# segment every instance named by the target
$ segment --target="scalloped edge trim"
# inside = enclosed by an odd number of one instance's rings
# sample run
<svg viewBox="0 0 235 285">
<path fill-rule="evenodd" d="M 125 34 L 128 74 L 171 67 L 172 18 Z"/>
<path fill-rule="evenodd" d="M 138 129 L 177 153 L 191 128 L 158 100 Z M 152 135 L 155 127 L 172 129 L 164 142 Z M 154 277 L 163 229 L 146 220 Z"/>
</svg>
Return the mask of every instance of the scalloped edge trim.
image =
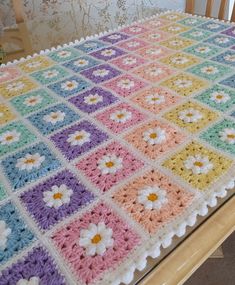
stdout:
<svg viewBox="0 0 235 285">
<path fill-rule="evenodd" d="M 170 231 L 163 241 L 156 244 L 149 249 L 140 257 L 138 262 L 134 262 L 129 266 L 128 271 L 123 272 L 119 274 L 119 279 L 117 279 L 110 284 L 114 285 L 118 285 L 121 283 L 128 284 L 132 282 L 134 278 L 134 275 L 136 270 L 140 271 L 144 270 L 147 264 L 147 258 L 150 257 L 154 259 L 159 257 L 161 253 L 161 247 L 168 248 L 172 244 L 172 240 L 174 236 L 181 237 L 185 235 L 187 226 L 192 227 L 196 224 L 198 216 L 206 216 L 208 212 L 208 207 L 215 207 L 218 203 L 218 198 L 223 198 L 227 196 L 227 192 L 235 187 L 235 176 L 230 182 L 219 190 L 212 193 L 204 202 L 201 207 L 196 210 L 182 223 L 177 227 L 172 228 L 172 231 Z M 126 24 L 113 29 L 107 31 L 101 32 L 92 36 L 88 36 L 79 40 L 72 42 L 47 49 L 41 51 L 32 55 L 11 61 L 1 65 L 0 67 L 8 67 L 25 61 L 33 58 L 40 55 L 46 55 L 51 52 L 74 46 L 82 43 L 88 40 L 93 40 L 106 35 L 110 33 L 116 32 L 127 27 L 153 19 L 165 14 L 172 13 L 178 13 L 190 17 L 200 18 L 205 19 L 212 20 L 223 23 L 228 23 L 233 27 L 235 23 L 231 22 L 228 20 L 221 20 L 199 15 L 194 15 L 177 10 L 167 10 L 148 17 L 146 17 L 137 21 L 135 21 L 130 24 Z"/>
</svg>

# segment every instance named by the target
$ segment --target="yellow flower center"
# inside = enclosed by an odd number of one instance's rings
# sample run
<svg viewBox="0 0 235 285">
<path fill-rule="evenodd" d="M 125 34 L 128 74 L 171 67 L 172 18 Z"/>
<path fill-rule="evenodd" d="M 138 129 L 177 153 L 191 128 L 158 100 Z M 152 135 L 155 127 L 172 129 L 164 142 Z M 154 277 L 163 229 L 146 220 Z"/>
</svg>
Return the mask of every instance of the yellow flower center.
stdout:
<svg viewBox="0 0 235 285">
<path fill-rule="evenodd" d="M 12 137 L 14 136 L 10 135 L 6 137 L 6 141 L 10 141 L 14 138 Z"/>
<path fill-rule="evenodd" d="M 234 139 L 235 137 L 235 135 L 233 134 L 229 134 L 228 133 L 227 138 L 232 139 Z"/>
<path fill-rule="evenodd" d="M 218 99 L 222 99 L 223 97 L 223 95 L 219 94 L 215 97 Z"/>
<path fill-rule="evenodd" d="M 73 87 L 73 83 L 69 83 L 68 82 L 67 87 Z"/>
<path fill-rule="evenodd" d="M 25 162 L 25 164 L 33 164 L 35 161 L 35 159 L 34 159 L 30 158 L 32 159 L 27 159 Z"/>
<path fill-rule="evenodd" d="M 157 134 L 155 133 L 151 133 L 150 136 L 151 139 L 153 139 L 157 138 Z"/>
<path fill-rule="evenodd" d="M 147 198 L 148 200 L 153 202 L 157 200 L 158 198 L 158 196 L 154 193 L 150 193 L 152 194 L 149 194 Z"/>
<path fill-rule="evenodd" d="M 117 117 L 118 119 L 122 119 L 124 116 L 124 114 L 118 114 Z"/>
<path fill-rule="evenodd" d="M 96 234 L 91 240 L 92 243 L 94 244 L 98 244 L 101 240 L 102 238 L 100 234 Z"/>
<path fill-rule="evenodd" d="M 75 138 L 75 140 L 81 140 L 83 137 L 83 135 L 77 135 Z"/>
<path fill-rule="evenodd" d="M 114 166 L 114 163 L 111 161 L 107 162 L 106 162 L 105 166 L 106 164 L 106 167 L 110 168 Z"/>
<path fill-rule="evenodd" d="M 187 116 L 188 117 L 192 117 L 194 115 L 191 113 L 187 113 L 186 117 Z"/>
<path fill-rule="evenodd" d="M 196 166 L 201 167 L 203 166 L 203 163 L 199 161 L 197 161 L 193 164 Z"/>
<path fill-rule="evenodd" d="M 63 196 L 63 194 L 59 192 L 57 194 L 56 192 L 53 196 L 53 199 L 58 200 L 56 199 L 61 199 Z"/>
<path fill-rule="evenodd" d="M 29 103 L 35 103 L 37 100 L 34 98 L 33 98 L 29 100 Z"/>
<path fill-rule="evenodd" d="M 152 101 L 158 101 L 160 99 L 158 97 L 154 97 L 153 96 Z"/>
<path fill-rule="evenodd" d="M 98 99 L 96 98 L 90 98 L 91 103 L 92 102 L 94 102 Z"/>
<path fill-rule="evenodd" d="M 57 119 L 58 117 L 58 115 L 56 114 L 54 114 L 50 117 L 53 119 Z"/>
</svg>

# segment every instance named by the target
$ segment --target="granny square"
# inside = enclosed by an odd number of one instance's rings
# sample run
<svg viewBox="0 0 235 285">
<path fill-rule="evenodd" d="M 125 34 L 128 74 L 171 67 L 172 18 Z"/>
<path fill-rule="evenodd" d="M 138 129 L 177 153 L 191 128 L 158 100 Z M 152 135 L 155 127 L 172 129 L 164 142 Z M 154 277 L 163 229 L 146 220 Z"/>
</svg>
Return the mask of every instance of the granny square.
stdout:
<svg viewBox="0 0 235 285">
<path fill-rule="evenodd" d="M 57 133 L 52 136 L 51 139 L 54 143 L 56 147 L 60 150 L 65 157 L 69 160 L 75 159 L 103 142 L 108 139 L 108 135 L 104 132 L 100 130 L 94 125 L 87 121 L 83 121 L 81 122 L 63 130 L 63 131 Z"/>
<path fill-rule="evenodd" d="M 1 104 L 0 102 L 0 126 L 1 126 L 15 119 L 16 115 L 14 114 L 12 110 L 8 105 L 4 104 Z"/>
<path fill-rule="evenodd" d="M 193 29 L 184 33 L 180 34 L 180 36 L 193 40 L 197 41 L 201 41 L 206 39 L 213 35 L 212 33 L 208 31 L 203 29 L 199 29 L 195 28 L 196 29 Z"/>
<path fill-rule="evenodd" d="M 138 38 L 134 38 L 130 39 L 126 41 L 122 42 L 116 45 L 119 47 L 128 51 L 135 51 L 148 45 L 149 43 L 145 41 Z"/>
<path fill-rule="evenodd" d="M 130 253 L 140 244 L 140 238 L 136 232 L 111 209 L 103 203 L 102 203 L 83 214 L 83 216 L 75 218 L 75 220 L 56 231 L 52 237 L 52 240 L 61 256 L 69 265 L 78 280 L 82 280 L 83 284 L 90 284 L 100 279 L 103 275 L 109 271 L 112 275 L 112 272 L 124 258 L 127 258 Z M 98 238 L 97 229 L 99 234 L 100 229 L 107 234 L 107 244 L 102 255 L 98 254 L 94 254 L 91 243 L 91 251 L 88 250 L 89 244 L 84 246 L 83 239 L 87 236 L 94 236 L 95 240 Z"/>
<path fill-rule="evenodd" d="M 172 181 L 166 176 L 156 170 L 153 169 L 122 187 L 115 192 L 113 196 L 114 201 L 118 203 L 119 206 L 126 210 L 129 215 L 145 229 L 148 233 L 153 234 L 161 227 L 189 207 L 192 202 L 194 195 L 179 186 L 173 181 Z"/>
<path fill-rule="evenodd" d="M 219 35 L 216 35 L 212 37 L 211 37 L 204 41 L 207 43 L 213 44 L 222 48 L 226 48 L 230 46 L 235 45 L 235 39 L 231 37 L 226 36 L 221 34 L 217 34 Z"/>
<path fill-rule="evenodd" d="M 10 102 L 19 113 L 23 116 L 25 116 L 31 113 L 39 110 L 44 108 L 53 103 L 56 103 L 56 98 L 55 98 L 44 89 L 40 89 L 33 91 L 23 95 L 12 98 Z"/>
<path fill-rule="evenodd" d="M 126 34 L 118 32 L 114 32 L 116 33 L 112 33 L 106 36 L 104 36 L 98 39 L 108 43 L 113 44 L 114 44 L 127 39 L 130 37 Z"/>
<path fill-rule="evenodd" d="M 83 93 L 70 99 L 69 98 L 69 102 L 73 104 L 80 110 L 86 113 L 92 113 L 96 111 L 104 108 L 110 105 L 118 100 L 119 99 L 110 92 L 103 89 L 99 87 L 95 87 Z"/>
<path fill-rule="evenodd" d="M 213 56 L 221 52 L 221 49 L 215 46 L 209 45 L 204 43 L 200 43 L 196 45 L 194 45 L 185 49 L 184 51 L 188 53 L 192 54 L 205 59 Z"/>
<path fill-rule="evenodd" d="M 144 33 L 148 31 L 148 28 L 146 28 L 141 25 L 132 25 L 128 27 L 121 30 L 121 32 L 122 32 L 129 35 L 136 35 Z"/>
<path fill-rule="evenodd" d="M 235 28 L 233 27 L 231 27 L 226 30 L 221 33 L 227 35 L 231 37 L 235 37 Z"/>
<path fill-rule="evenodd" d="M 235 51 L 229 50 L 226 51 L 220 54 L 215 57 L 214 57 L 211 59 L 222 64 L 227 64 L 232 66 L 235 67 Z"/>
<path fill-rule="evenodd" d="M 199 26 L 200 29 L 207 30 L 211 32 L 216 32 L 214 33 L 220 32 L 228 28 L 228 25 L 223 24 L 219 22 L 216 22 L 212 20 L 207 22 Z"/>
<path fill-rule="evenodd" d="M 25 256 L 2 271 L 2 274 L 0 278 L 0 284 L 28 284 L 32 285 L 36 284 L 45 285 L 66 285 L 64 278 L 60 273 L 55 262 L 52 258 L 43 247 L 39 246 L 41 247 L 34 248 Z"/>
<path fill-rule="evenodd" d="M 92 153 L 84 158 L 76 165 L 77 169 L 83 173 L 89 181 L 91 181 L 101 192 L 105 192 L 109 190 L 113 186 L 124 179 L 130 176 L 135 172 L 140 169 L 144 166 L 144 162 L 137 158 L 124 147 L 118 143 L 113 142 L 104 147 L 100 148 L 96 151 Z"/>
<path fill-rule="evenodd" d="M 109 80 L 121 74 L 121 72 L 116 69 L 112 67 L 108 64 L 103 64 L 91 68 L 81 72 L 82 75 L 90 80 L 95 83 L 101 83 L 105 81 Z"/>
<path fill-rule="evenodd" d="M 43 230 L 47 230 L 60 221 L 83 208 L 86 204 L 90 202 L 94 199 L 94 195 L 85 188 L 81 183 L 70 171 L 64 170 L 51 178 L 37 185 L 33 188 L 23 193 L 20 198 L 30 215 L 35 220 L 39 227 Z"/>
<path fill-rule="evenodd" d="M 171 23 L 171 24 L 160 28 L 160 30 L 165 32 L 168 33 L 175 35 L 181 33 L 188 31 L 190 28 L 185 26 L 185 25 L 178 24 L 176 23 Z"/>
<path fill-rule="evenodd" d="M 187 17 L 185 13 L 185 15 L 180 13 L 174 12 L 168 12 L 170 13 L 163 14 L 159 16 L 160 19 L 169 20 L 167 21 L 175 22 L 183 19 Z"/>
<path fill-rule="evenodd" d="M 189 17 L 178 21 L 178 23 L 182 24 L 186 26 L 193 27 L 200 25 L 205 22 L 206 22 L 208 21 L 204 19 L 196 18 Z"/>
<path fill-rule="evenodd" d="M 115 47 L 107 47 L 97 51 L 91 53 L 89 54 L 96 58 L 98 58 L 96 59 L 107 61 L 118 57 L 122 55 L 126 54 L 126 52 L 122 50 L 121 49 L 114 46 Z"/>
<path fill-rule="evenodd" d="M 143 40 L 147 41 L 151 43 L 156 43 L 164 40 L 169 38 L 170 37 L 172 36 L 170 35 L 169 34 L 162 31 L 151 31 L 146 33 L 145 33 L 138 36 L 138 38 L 142 39 Z"/>
<path fill-rule="evenodd" d="M 10 66 L 8 67 L 0 67 L 0 83 L 1 83 L 11 80 L 15 79 L 20 76 L 20 72 L 18 68 L 14 67 L 10 67 Z"/>
<path fill-rule="evenodd" d="M 5 174 L 11 184 L 12 188 L 11 190 L 14 191 L 21 187 L 22 187 L 31 182 L 35 181 L 41 177 L 46 175 L 50 172 L 59 168 L 61 164 L 51 152 L 48 148 L 44 143 L 41 143 L 24 149 L 12 155 L 7 157 L 1 161 L 2 166 Z"/>
<path fill-rule="evenodd" d="M 1 128 L 0 129 L 0 156 L 2 156 L 15 150 L 22 147 L 27 144 L 32 142 L 36 140 L 36 136 L 30 132 L 24 124 L 20 122 L 15 122 L 7 125 Z"/>
<path fill-rule="evenodd" d="M 126 103 L 120 103 L 122 104 L 117 104 L 114 106 L 102 112 L 95 116 L 98 121 L 100 121 L 100 122 L 114 133 L 120 133 L 129 128 L 143 121 L 146 117 L 146 115 L 145 115 L 139 111 L 128 104 Z"/>
<path fill-rule="evenodd" d="M 67 106 L 65 104 L 61 103 L 50 107 L 28 117 L 28 119 L 42 134 L 47 135 L 73 122 L 77 121 L 77 120 L 81 117 L 77 114 Z"/>
<path fill-rule="evenodd" d="M 0 263 L 1 265 L 7 262 L 10 258 L 14 256 L 27 247 L 36 239 L 34 235 L 25 223 L 19 213 L 15 207 L 12 203 L 13 202 L 9 202 L 0 206 L 0 214 L 1 234 L 5 237 L 1 240 L 0 257 Z M 5 284 L 1 282 L 3 277 L 0 277 L 0 284 Z M 4 283 L 7 284 L 9 283 Z"/>
<path fill-rule="evenodd" d="M 235 89 L 235 75 L 233 75 L 231 76 L 227 78 L 226 78 L 220 82 L 219 83 L 226 86 L 231 88 L 234 89 Z"/>
<path fill-rule="evenodd" d="M 144 24 L 143 22 L 144 27 L 146 27 L 150 29 L 154 29 L 164 26 L 169 25 L 170 22 L 169 21 L 158 18 L 154 18 L 149 20 L 147 20 Z"/>
<path fill-rule="evenodd" d="M 96 40 L 89 40 L 79 45 L 76 45 L 73 47 L 85 53 L 89 53 L 93 51 L 97 50 L 106 46 L 107 46 L 107 44 L 103 42 Z"/>
<path fill-rule="evenodd" d="M 119 69 L 123 69 L 124 71 L 128 71 L 145 63 L 147 61 L 141 57 L 135 56 L 137 55 L 131 55 L 129 54 L 122 57 L 120 57 L 111 61 L 110 63 L 117 66 Z"/>
<path fill-rule="evenodd" d="M 189 55 L 185 53 L 178 52 L 171 55 L 163 58 L 159 60 L 164 64 L 168 65 L 171 67 L 179 69 L 184 69 L 193 65 L 199 64 L 201 62 L 197 57 Z"/>
<path fill-rule="evenodd" d="M 74 59 L 81 55 L 80 54 L 77 50 L 76 50 L 72 48 L 64 48 L 56 51 L 50 52 L 48 55 L 50 58 L 59 63 L 60 63 Z"/>
<path fill-rule="evenodd" d="M 63 64 L 66 68 L 73 70 L 75 73 L 79 73 L 81 71 L 97 65 L 100 63 L 100 62 L 96 60 L 91 57 L 86 56 L 82 56 L 82 57 L 77 58 L 74 60 L 67 62 Z"/>
<path fill-rule="evenodd" d="M 196 42 L 190 39 L 183 37 L 177 36 L 161 42 L 160 45 L 173 50 L 181 50 L 190 46 L 196 43 Z"/>
<path fill-rule="evenodd" d="M 144 58 L 152 60 L 156 60 L 160 58 L 164 57 L 173 53 L 173 51 L 162 46 L 154 45 L 150 45 L 137 51 L 136 52 L 136 53 Z"/>
<path fill-rule="evenodd" d="M 79 76 L 73 76 L 61 81 L 57 82 L 48 86 L 49 90 L 50 89 L 58 95 L 63 97 L 66 98 L 76 94 L 82 91 L 83 91 L 90 86 L 90 84 Z"/>
<path fill-rule="evenodd" d="M 55 63 L 47 57 L 46 56 L 38 55 L 34 57 L 33 57 L 30 59 L 24 61 L 24 62 L 17 64 L 17 65 L 22 71 L 26 73 L 31 73 L 40 70 L 45 69 L 53 65 Z"/>
</svg>

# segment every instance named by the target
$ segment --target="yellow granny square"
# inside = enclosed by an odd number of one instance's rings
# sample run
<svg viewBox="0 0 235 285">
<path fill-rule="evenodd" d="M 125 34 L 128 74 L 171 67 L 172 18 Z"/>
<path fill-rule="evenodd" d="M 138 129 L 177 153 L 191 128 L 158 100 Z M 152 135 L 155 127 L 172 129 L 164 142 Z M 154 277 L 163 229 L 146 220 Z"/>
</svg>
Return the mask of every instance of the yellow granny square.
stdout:
<svg viewBox="0 0 235 285">
<path fill-rule="evenodd" d="M 0 104 L 0 125 L 2 125 L 7 123 L 11 121 L 16 118 L 15 114 L 13 114 L 11 110 L 8 106 L 4 104 Z"/>
<path fill-rule="evenodd" d="M 29 79 L 30 78 L 25 77 L 21 77 L 21 78 L 2 84 L 0 84 L 0 94 L 5 98 L 11 98 L 16 96 L 21 95 L 30 91 L 38 87 L 38 85 L 34 82 Z"/>
<path fill-rule="evenodd" d="M 164 14 L 160 16 L 159 17 L 159 18 L 164 19 L 170 21 L 174 21 L 172 22 L 178 21 L 186 17 L 188 17 L 182 14 L 183 13 L 172 12 L 170 13 Z"/>
<path fill-rule="evenodd" d="M 174 37 L 167 40 L 160 42 L 159 44 L 168 48 L 175 50 L 181 50 L 186 48 L 194 44 L 196 42 L 192 40 L 180 37 Z"/>
<path fill-rule="evenodd" d="M 37 71 L 48 68 L 54 64 L 52 60 L 44 56 L 39 56 L 41 55 L 34 57 L 19 64 L 18 65 L 21 69 L 22 70 L 27 73 L 31 73 L 32 72 Z"/>
<path fill-rule="evenodd" d="M 161 28 L 159 29 L 165 32 L 173 34 L 177 34 L 185 32 L 191 29 L 191 28 L 178 24 L 174 23 L 173 23 L 169 25 Z"/>
<path fill-rule="evenodd" d="M 210 110 L 196 103 L 190 101 L 178 106 L 170 111 L 164 114 L 163 117 L 172 122 L 183 128 L 187 129 L 189 132 L 193 133 L 197 133 L 218 118 L 218 117 L 217 113 Z"/>
<path fill-rule="evenodd" d="M 203 190 L 207 188 L 221 176 L 232 166 L 232 160 L 225 157 L 214 151 L 203 146 L 197 142 L 193 141 L 182 150 L 163 162 L 163 166 L 171 170 L 175 174 L 180 176 L 184 180 L 190 184 L 195 188 L 199 190 Z"/>
<path fill-rule="evenodd" d="M 207 88 L 209 84 L 205 81 L 194 76 L 184 73 L 180 73 L 180 74 L 173 76 L 166 80 L 161 83 L 161 85 L 170 89 L 177 93 L 179 95 L 184 96 L 188 96 L 193 94 L 203 89 Z"/>
<path fill-rule="evenodd" d="M 179 69 L 184 69 L 201 62 L 201 60 L 195 57 L 185 53 L 184 53 L 179 52 L 172 55 L 166 57 L 160 60 L 163 63 L 172 67 Z"/>
</svg>

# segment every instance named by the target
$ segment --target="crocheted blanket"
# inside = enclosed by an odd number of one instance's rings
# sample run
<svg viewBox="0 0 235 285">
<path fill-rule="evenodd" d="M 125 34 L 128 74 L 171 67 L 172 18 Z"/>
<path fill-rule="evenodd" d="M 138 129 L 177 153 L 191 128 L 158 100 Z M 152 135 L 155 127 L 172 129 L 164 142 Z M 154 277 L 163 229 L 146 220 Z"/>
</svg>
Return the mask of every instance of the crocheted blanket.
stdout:
<svg viewBox="0 0 235 285">
<path fill-rule="evenodd" d="M 17 61 L 0 68 L 0 157 L 1 161 L 0 178 L 0 285 L 118 284 L 122 282 L 126 284 L 132 281 L 135 270 L 143 270 L 148 256 L 155 258 L 159 256 L 161 247 L 169 247 L 174 235 L 181 236 L 185 234 L 186 226 L 193 226 L 198 215 L 207 215 L 208 206 L 217 205 L 217 197 L 225 197 L 228 190 L 235 186 L 235 26 L 228 23 L 174 12 L 168 12 L 117 30 L 42 52 L 38 55 Z"/>
</svg>

